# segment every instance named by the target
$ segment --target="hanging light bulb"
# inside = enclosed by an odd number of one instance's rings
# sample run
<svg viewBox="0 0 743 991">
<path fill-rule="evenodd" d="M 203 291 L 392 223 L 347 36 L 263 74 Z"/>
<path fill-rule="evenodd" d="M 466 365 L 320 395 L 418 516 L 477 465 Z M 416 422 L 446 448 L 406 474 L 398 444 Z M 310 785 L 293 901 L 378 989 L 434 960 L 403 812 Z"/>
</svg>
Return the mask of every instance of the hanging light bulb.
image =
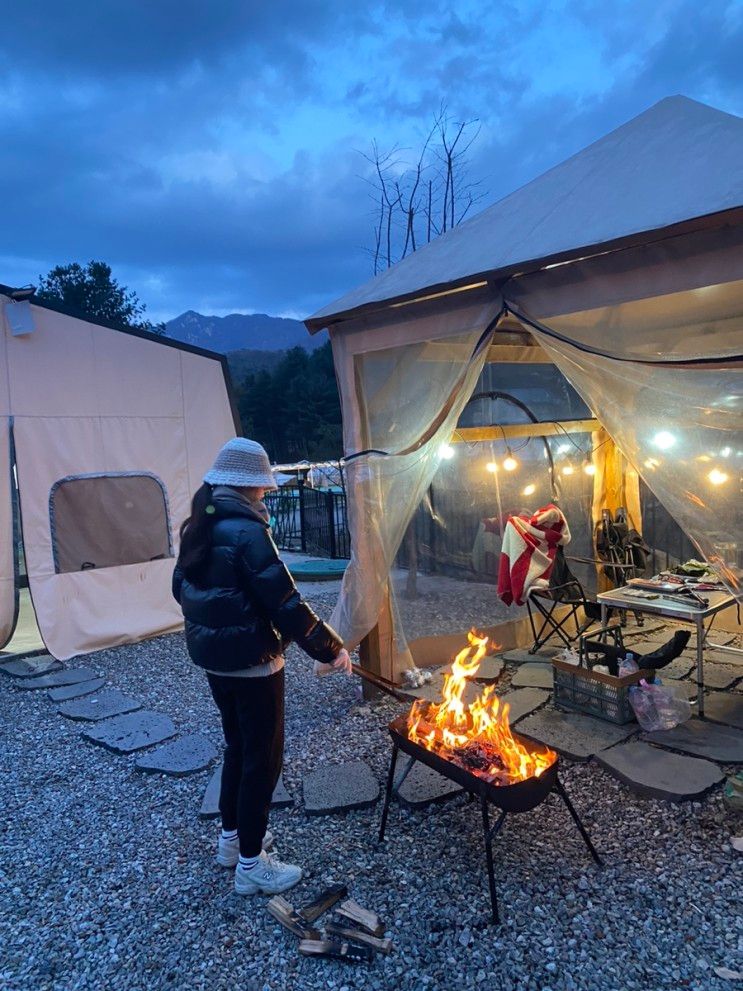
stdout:
<svg viewBox="0 0 743 991">
<path fill-rule="evenodd" d="M 446 443 L 442 443 L 439 449 L 439 456 L 443 459 L 449 460 L 453 458 L 455 454 L 454 448 L 450 445 Z"/>
<path fill-rule="evenodd" d="M 533 484 L 529 484 L 523 489 L 522 494 L 525 496 L 531 496 L 536 490 L 536 486 Z"/>
<path fill-rule="evenodd" d="M 567 464 L 562 467 L 561 471 L 562 475 L 567 476 L 574 474 L 574 468 L 572 464 Z"/>
<path fill-rule="evenodd" d="M 498 466 L 496 462 L 492 461 L 486 464 L 486 469 L 489 473 L 494 474 L 498 471 Z"/>
<path fill-rule="evenodd" d="M 676 444 L 676 437 L 668 431 L 662 430 L 654 435 L 652 442 L 655 446 L 662 450 L 668 450 Z"/>
<path fill-rule="evenodd" d="M 514 457 L 509 447 L 507 450 L 507 456 L 503 462 L 503 466 L 504 470 L 511 472 L 517 468 L 519 464 L 518 460 Z"/>
<path fill-rule="evenodd" d="M 596 467 L 591 461 L 587 459 L 583 466 L 583 470 L 586 475 L 592 476 L 596 474 Z"/>
</svg>

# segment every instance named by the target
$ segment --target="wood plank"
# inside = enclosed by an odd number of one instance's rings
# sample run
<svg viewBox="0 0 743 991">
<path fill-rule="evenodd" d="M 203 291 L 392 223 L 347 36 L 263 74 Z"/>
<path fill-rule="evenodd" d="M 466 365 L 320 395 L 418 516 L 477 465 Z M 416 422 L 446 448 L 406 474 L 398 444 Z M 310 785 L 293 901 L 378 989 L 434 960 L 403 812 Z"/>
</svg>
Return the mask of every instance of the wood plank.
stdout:
<svg viewBox="0 0 743 991">
<path fill-rule="evenodd" d="M 497 426 L 473 427 L 458 427 L 450 440 L 451 444 L 516 439 L 516 438 L 557 436 L 572 433 L 594 432 L 600 425 L 596 419 L 584 419 L 586 420 L 563 421 L 559 423 L 548 422 L 536 424 L 531 423 Z"/>
</svg>

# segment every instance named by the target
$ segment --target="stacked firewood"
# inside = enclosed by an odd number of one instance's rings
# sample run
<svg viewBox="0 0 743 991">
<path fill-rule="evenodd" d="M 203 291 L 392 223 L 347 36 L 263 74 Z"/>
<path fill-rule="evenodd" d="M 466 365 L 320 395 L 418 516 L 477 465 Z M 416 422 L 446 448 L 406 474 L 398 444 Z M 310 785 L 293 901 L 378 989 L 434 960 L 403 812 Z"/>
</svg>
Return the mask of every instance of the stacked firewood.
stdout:
<svg viewBox="0 0 743 991">
<path fill-rule="evenodd" d="M 371 961 L 377 952 L 389 955 L 392 949 L 392 941 L 384 936 L 384 927 L 375 913 L 363 908 L 348 896 L 347 886 L 336 884 L 323 891 L 319 896 L 296 911 L 291 904 L 280 895 L 270 899 L 267 907 L 270 914 L 283 926 L 300 939 L 298 951 L 307 956 L 339 958 L 350 961 Z M 321 929 L 314 925 L 321 916 L 335 906 L 337 921 L 325 922 Z"/>
</svg>

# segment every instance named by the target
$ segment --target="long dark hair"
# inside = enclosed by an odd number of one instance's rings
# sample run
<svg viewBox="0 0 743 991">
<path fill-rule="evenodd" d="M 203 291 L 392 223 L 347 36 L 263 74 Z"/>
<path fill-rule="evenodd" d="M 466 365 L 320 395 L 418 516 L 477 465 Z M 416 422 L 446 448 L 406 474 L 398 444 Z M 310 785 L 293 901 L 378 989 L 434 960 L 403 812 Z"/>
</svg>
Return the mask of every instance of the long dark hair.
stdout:
<svg viewBox="0 0 743 991">
<path fill-rule="evenodd" d="M 213 513 L 212 498 L 212 486 L 204 482 L 193 496 L 190 515 L 183 523 L 180 529 L 180 541 L 179 564 L 185 576 L 191 581 L 196 581 L 207 563 L 212 545 L 212 519 Z M 208 506 L 212 509 L 211 513 L 207 512 Z"/>
</svg>

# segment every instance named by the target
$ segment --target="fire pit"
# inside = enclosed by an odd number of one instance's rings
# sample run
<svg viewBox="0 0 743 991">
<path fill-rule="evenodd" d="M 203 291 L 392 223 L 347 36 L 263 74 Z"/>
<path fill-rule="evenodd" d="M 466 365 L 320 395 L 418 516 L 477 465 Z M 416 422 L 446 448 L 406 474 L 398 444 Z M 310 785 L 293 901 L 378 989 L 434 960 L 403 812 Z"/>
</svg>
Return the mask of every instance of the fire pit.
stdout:
<svg viewBox="0 0 743 991">
<path fill-rule="evenodd" d="M 399 789 L 417 760 L 462 786 L 472 798 L 480 798 L 493 921 L 500 922 L 494 875 L 493 844 L 508 814 L 526 812 L 538 806 L 554 791 L 561 797 L 596 863 L 602 863 L 559 779 L 557 754 L 545 747 L 540 747 L 511 732 L 508 719 L 509 706 L 498 699 L 492 686 L 487 686 L 472 703 L 463 701 L 469 680 L 475 674 L 488 646 L 488 638 L 470 633 L 468 647 L 458 654 L 444 683 L 441 704 L 415 702 L 407 716 L 401 716 L 389 725 L 393 746 L 379 835 L 380 843 L 384 838 L 391 798 Z M 410 757 L 399 779 L 395 783 L 395 772 L 400 749 Z M 489 811 L 490 803 L 502 811 L 491 828 Z"/>
</svg>

